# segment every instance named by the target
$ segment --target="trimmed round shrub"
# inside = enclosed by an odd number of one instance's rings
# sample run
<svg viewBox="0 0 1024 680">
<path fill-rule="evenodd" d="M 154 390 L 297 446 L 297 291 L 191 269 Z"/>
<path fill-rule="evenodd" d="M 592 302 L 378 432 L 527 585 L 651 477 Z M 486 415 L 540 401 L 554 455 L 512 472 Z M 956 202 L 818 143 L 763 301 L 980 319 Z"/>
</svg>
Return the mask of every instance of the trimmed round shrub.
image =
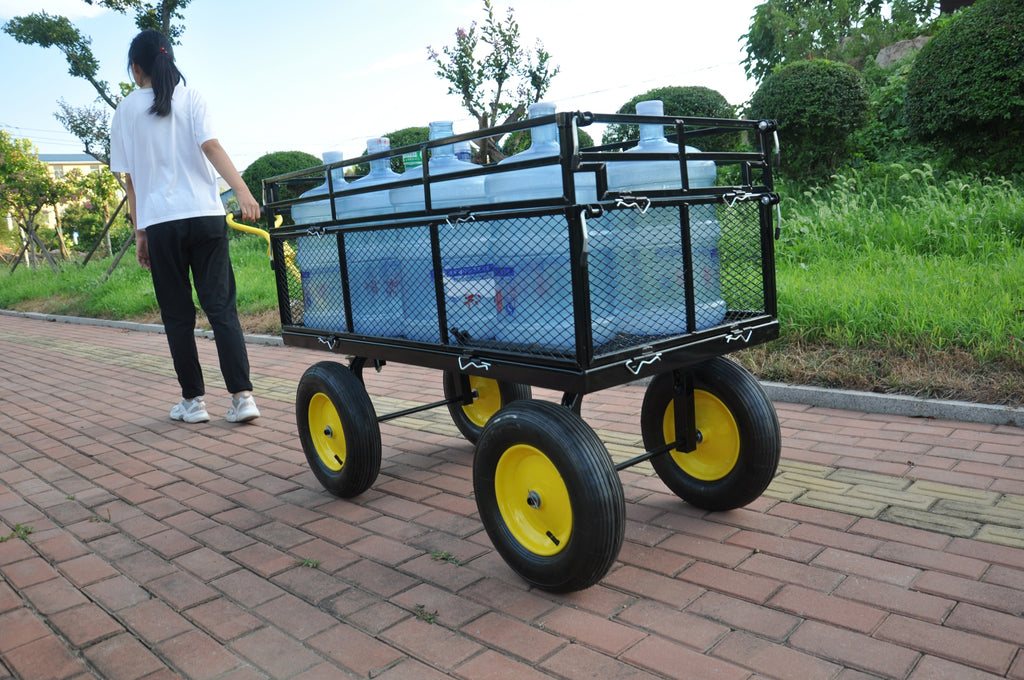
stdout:
<svg viewBox="0 0 1024 680">
<path fill-rule="evenodd" d="M 904 114 L 911 133 L 923 141 L 938 140 L 953 150 L 958 164 L 967 168 L 1006 173 L 1024 171 L 1024 62 L 1024 4 L 1017 0 L 980 0 L 954 17 L 930 40 L 917 57 L 908 75 Z"/>
<path fill-rule="evenodd" d="M 262 182 L 265 178 L 272 177 L 294 171 L 321 165 L 322 160 L 308 153 L 299 151 L 285 151 L 270 153 L 260 157 L 246 168 L 242 173 L 242 178 L 256 199 L 262 203 L 263 190 Z M 305 191 L 319 184 L 319 182 L 311 182 L 292 185 L 284 187 L 280 190 L 279 200 L 285 200 L 296 197 Z"/>
<path fill-rule="evenodd" d="M 718 91 L 702 86 L 669 86 L 650 90 L 634 97 L 620 107 L 616 113 L 623 114 L 636 114 L 636 103 L 649 100 L 662 100 L 664 104 L 664 113 L 668 116 L 703 117 L 718 118 L 735 118 L 736 109 Z M 602 144 L 619 143 L 639 138 L 639 130 L 637 125 L 609 124 L 602 137 Z M 724 139 L 716 141 L 717 150 L 731 149 L 740 136 L 736 135 L 735 139 L 729 139 L 727 146 Z M 674 134 L 675 130 L 667 127 L 666 134 Z"/>
<path fill-rule="evenodd" d="M 785 64 L 769 75 L 754 94 L 749 107 L 749 118 L 774 119 L 778 122 L 782 153 L 782 173 L 798 179 L 826 179 L 847 157 L 848 137 L 865 123 L 870 98 L 868 89 L 862 75 L 845 63 L 816 59 Z"/>
</svg>

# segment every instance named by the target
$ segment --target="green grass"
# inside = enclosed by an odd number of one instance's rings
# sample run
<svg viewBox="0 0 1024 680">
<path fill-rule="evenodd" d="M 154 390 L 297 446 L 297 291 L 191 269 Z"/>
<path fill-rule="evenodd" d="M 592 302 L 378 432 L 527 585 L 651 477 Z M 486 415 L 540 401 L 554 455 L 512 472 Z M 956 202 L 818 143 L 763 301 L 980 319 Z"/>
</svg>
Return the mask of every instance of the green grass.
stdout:
<svg viewBox="0 0 1024 680">
<path fill-rule="evenodd" d="M 94 260 L 84 267 L 71 262 L 61 263 L 61 270 L 58 275 L 44 262 L 35 271 L 23 263 L 11 274 L 9 264 L 0 273 L 0 309 L 30 309 L 47 313 L 113 319 L 126 319 L 157 315 L 158 309 L 149 273 L 137 265 L 134 251 L 131 247 L 110 275 L 106 276 L 112 259 Z M 238 306 L 241 314 L 255 314 L 268 310 L 276 310 L 276 295 L 273 275 L 266 252 L 266 242 L 256 236 L 240 235 L 231 239 L 231 255 L 236 277 Z"/>
<path fill-rule="evenodd" d="M 783 240 L 778 244 L 777 273 L 783 340 L 819 342 L 854 348 L 867 344 L 903 351 L 963 350 L 980 360 L 1006 359 L 1024 363 L 1024 192 L 1013 182 L 958 176 L 938 179 L 928 166 L 907 170 L 898 165 L 873 167 L 867 172 L 837 177 L 832 185 L 784 198 Z"/>
</svg>

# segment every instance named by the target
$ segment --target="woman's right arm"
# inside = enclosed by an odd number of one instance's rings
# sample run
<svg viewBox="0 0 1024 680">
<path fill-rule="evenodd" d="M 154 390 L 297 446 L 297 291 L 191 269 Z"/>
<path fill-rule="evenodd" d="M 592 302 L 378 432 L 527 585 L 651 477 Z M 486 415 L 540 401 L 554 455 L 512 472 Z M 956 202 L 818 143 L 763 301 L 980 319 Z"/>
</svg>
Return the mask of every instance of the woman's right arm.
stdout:
<svg viewBox="0 0 1024 680">
<path fill-rule="evenodd" d="M 135 237 L 138 263 L 143 269 L 150 270 L 150 260 L 149 256 L 147 235 L 145 229 L 135 229 Z M 133 221 L 137 220 L 136 203 L 136 197 L 133 184 L 129 173 L 124 174 L 126 192 L 129 205 L 130 215 Z"/>
</svg>

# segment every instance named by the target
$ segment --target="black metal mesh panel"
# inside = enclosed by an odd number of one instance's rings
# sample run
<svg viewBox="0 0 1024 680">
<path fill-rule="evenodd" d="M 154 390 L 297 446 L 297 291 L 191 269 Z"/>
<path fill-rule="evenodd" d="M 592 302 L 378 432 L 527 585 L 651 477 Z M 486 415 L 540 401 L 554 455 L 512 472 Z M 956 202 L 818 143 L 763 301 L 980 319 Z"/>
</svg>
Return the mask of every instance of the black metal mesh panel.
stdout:
<svg viewBox="0 0 1024 680">
<path fill-rule="evenodd" d="M 570 254 L 569 225 L 562 214 L 498 220 L 491 223 L 494 265 L 495 311 L 494 340 L 497 346 L 542 355 L 563 355 L 574 352 L 575 342 Z"/>
<path fill-rule="evenodd" d="M 350 331 L 345 311 L 338 238 L 342 238 L 351 306 L 351 332 L 366 336 L 403 338 L 426 343 L 440 344 L 444 327 L 449 345 L 500 349 L 540 356 L 575 357 L 577 345 L 576 311 L 589 312 L 589 333 L 596 355 L 634 348 L 640 343 L 693 332 L 766 311 L 758 203 L 745 202 L 640 208 L 607 206 L 600 216 L 586 218 L 587 268 L 578 267 L 569 260 L 572 223 L 564 214 L 478 219 L 436 226 L 440 270 L 435 270 L 430 226 L 423 225 L 355 231 L 304 234 L 283 240 L 292 322 L 317 330 L 344 333 Z M 684 256 L 683 216 L 689 214 L 689 257 Z M 574 267 L 582 290 L 582 299 L 573 301 Z M 691 308 L 695 323 L 691 329 L 688 318 Z"/>
<path fill-rule="evenodd" d="M 376 230 L 344 232 L 343 237 L 351 305 L 351 320 L 353 333 L 381 337 L 402 337 L 405 332 L 402 308 L 401 287 L 401 244 L 397 229 L 377 229 Z"/>
<path fill-rule="evenodd" d="M 719 248 L 721 271 L 721 288 L 727 308 L 732 316 L 766 312 L 766 300 L 764 286 L 764 267 L 759 218 L 759 206 L 757 201 L 747 201 L 726 205 L 719 205 L 716 212 L 721 226 L 721 235 Z"/>
<path fill-rule="evenodd" d="M 293 310 L 293 323 L 313 329 L 340 332 L 346 331 L 345 309 L 336 235 L 332 234 L 314 233 L 286 240 L 284 244 L 285 258 L 289 284 L 289 297 Z M 301 307 L 302 314 L 294 314 L 297 307 Z M 297 277 L 302 286 L 293 284 Z"/>
</svg>

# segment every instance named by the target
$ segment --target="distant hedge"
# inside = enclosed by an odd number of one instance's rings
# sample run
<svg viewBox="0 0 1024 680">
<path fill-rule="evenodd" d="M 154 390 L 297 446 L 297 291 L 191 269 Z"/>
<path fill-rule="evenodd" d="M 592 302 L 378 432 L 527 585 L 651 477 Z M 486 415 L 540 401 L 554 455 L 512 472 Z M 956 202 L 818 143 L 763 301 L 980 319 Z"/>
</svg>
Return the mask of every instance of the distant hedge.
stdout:
<svg viewBox="0 0 1024 680">
<path fill-rule="evenodd" d="M 669 86 L 650 90 L 634 97 L 621 106 L 616 112 L 620 114 L 636 114 L 636 104 L 642 101 L 655 100 L 663 100 L 665 116 L 676 116 L 724 118 L 735 118 L 736 109 L 718 91 L 702 86 Z M 637 125 L 614 124 L 608 126 L 602 137 L 602 144 L 618 143 L 639 138 L 639 130 Z"/>
<path fill-rule="evenodd" d="M 749 107 L 749 117 L 757 119 L 774 119 L 778 121 L 782 155 L 782 173 L 793 177 L 815 179 L 829 176 L 846 158 L 848 136 L 864 124 L 869 104 L 869 92 L 863 77 L 852 67 L 844 63 L 821 59 L 785 63 L 769 75 L 754 94 Z"/>
<path fill-rule="evenodd" d="M 980 0 L 956 16 L 926 44 L 917 57 L 907 77 L 904 114 L 911 133 L 923 141 L 937 140 L 953 149 L 958 164 L 970 169 L 979 169 L 1007 173 L 1024 171 L 1024 19 L 1024 4 L 1019 0 Z"/>
</svg>

